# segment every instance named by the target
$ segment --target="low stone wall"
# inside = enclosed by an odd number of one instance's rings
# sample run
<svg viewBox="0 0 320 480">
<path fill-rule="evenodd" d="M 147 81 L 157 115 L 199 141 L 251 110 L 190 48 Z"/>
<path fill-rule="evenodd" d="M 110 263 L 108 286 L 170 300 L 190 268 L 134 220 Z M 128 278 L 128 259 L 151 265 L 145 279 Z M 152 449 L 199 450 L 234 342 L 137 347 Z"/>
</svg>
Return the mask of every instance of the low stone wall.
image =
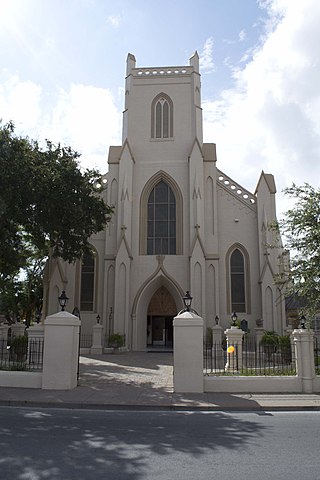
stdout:
<svg viewBox="0 0 320 480">
<path fill-rule="evenodd" d="M 278 376 L 256 376 L 248 377 L 231 375 L 233 376 L 204 376 L 204 392 L 221 393 L 303 393 L 301 379 L 297 376 Z"/>
<path fill-rule="evenodd" d="M 320 376 L 316 376 L 314 380 L 313 379 L 314 392 L 316 393 L 320 393 Z"/>
<path fill-rule="evenodd" d="M 42 388 L 42 372 L 36 372 L 14 371 L 0 371 L 0 387 L 7 387 L 30 388 Z"/>
</svg>

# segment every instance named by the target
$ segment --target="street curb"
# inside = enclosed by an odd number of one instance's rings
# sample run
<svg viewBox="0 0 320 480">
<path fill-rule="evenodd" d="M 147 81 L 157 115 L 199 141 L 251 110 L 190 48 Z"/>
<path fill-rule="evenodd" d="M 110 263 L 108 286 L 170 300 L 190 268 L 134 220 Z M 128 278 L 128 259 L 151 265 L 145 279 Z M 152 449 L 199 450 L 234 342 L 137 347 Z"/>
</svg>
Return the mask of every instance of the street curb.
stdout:
<svg viewBox="0 0 320 480">
<path fill-rule="evenodd" d="M 43 402 L 16 400 L 0 400 L 0 407 L 16 407 L 39 408 L 65 409 L 76 410 L 92 410 L 115 411 L 188 411 L 211 412 L 217 411 L 238 412 L 253 412 L 276 411 L 280 412 L 301 411 L 320 411 L 320 406 L 314 406 L 310 405 L 300 406 L 291 405 L 285 406 L 264 406 L 260 405 L 247 407 L 239 406 L 230 406 L 212 405 L 208 406 L 188 405 L 181 405 L 177 404 L 169 405 L 165 405 L 117 404 L 98 404 L 62 402 Z"/>
</svg>

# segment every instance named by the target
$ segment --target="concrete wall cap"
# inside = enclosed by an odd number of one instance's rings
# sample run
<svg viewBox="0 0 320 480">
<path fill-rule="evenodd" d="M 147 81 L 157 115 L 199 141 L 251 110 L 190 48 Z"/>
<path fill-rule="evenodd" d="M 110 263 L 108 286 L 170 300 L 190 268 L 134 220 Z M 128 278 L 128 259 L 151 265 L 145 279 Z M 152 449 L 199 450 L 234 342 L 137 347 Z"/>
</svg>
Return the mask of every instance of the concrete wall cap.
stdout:
<svg viewBox="0 0 320 480">
<path fill-rule="evenodd" d="M 47 317 L 46 318 L 44 323 L 47 325 L 50 324 L 55 324 L 64 325 L 62 324 L 71 325 L 81 325 L 81 322 L 78 317 L 68 312 L 65 311 L 61 311 Z"/>
<path fill-rule="evenodd" d="M 195 313 L 191 311 L 186 311 L 176 316 L 175 319 L 182 318 L 186 319 L 190 318 L 191 319 L 198 318 L 202 319 L 202 317 L 201 317 Z"/>
</svg>

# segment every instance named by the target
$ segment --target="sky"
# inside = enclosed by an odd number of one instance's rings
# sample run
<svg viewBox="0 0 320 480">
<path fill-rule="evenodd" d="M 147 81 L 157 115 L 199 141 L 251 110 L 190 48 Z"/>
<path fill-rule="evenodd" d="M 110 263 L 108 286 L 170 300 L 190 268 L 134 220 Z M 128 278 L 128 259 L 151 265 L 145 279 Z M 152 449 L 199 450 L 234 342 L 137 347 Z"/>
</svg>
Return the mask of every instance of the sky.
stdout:
<svg viewBox="0 0 320 480">
<path fill-rule="evenodd" d="M 0 117 L 3 123 L 13 120 L 18 135 L 26 135 L 41 142 L 45 139 L 70 146 L 81 154 L 80 163 L 86 168 L 96 168 L 105 174 L 109 145 L 121 145 L 121 134 L 126 58 L 129 52 L 135 55 L 138 67 L 176 66 L 187 65 L 194 50 L 199 52 L 205 142 L 217 143 L 217 167 L 249 191 L 254 191 L 262 170 L 275 175 L 279 217 L 291 204 L 282 192 L 294 182 L 299 185 L 308 182 L 318 189 L 320 177 L 320 0 L 314 0 L 40 0 L 0 0 Z"/>
</svg>

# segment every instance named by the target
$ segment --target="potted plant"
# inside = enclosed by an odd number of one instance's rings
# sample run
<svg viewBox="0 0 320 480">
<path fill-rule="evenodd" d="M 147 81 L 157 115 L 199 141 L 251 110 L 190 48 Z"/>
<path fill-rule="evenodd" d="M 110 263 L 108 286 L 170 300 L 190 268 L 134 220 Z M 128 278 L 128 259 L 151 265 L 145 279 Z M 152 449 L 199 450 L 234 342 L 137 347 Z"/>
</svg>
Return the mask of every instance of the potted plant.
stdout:
<svg viewBox="0 0 320 480">
<path fill-rule="evenodd" d="M 119 333 L 115 333 L 109 336 L 109 340 L 108 342 L 109 346 L 115 349 L 117 349 L 124 346 L 124 335 L 118 334 Z"/>
</svg>

